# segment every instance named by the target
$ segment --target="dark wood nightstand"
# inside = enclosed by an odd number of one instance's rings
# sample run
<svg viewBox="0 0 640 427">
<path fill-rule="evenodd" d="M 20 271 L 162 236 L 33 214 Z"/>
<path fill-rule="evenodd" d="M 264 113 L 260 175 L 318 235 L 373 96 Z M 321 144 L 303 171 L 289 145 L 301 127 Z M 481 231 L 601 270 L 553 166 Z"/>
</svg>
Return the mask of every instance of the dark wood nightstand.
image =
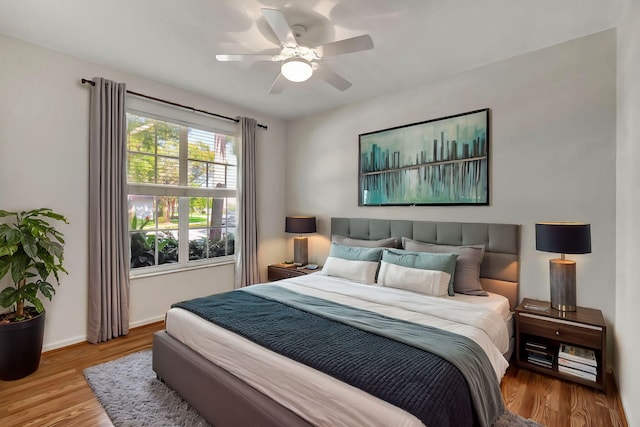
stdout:
<svg viewBox="0 0 640 427">
<path fill-rule="evenodd" d="M 294 277 L 301 276 L 323 270 L 321 265 L 316 269 L 312 270 L 306 269 L 299 269 L 295 267 L 284 267 L 280 265 L 268 265 L 268 281 L 275 281 L 289 278 Z"/>
<path fill-rule="evenodd" d="M 605 379 L 606 371 L 606 326 L 601 310 L 578 307 L 576 312 L 563 312 L 552 308 L 549 302 L 530 299 L 525 298 L 515 310 L 516 316 L 516 361 L 518 366 L 596 388 L 604 391 L 606 383 Z M 561 344 L 566 344 L 593 351 L 597 364 L 595 381 L 558 371 L 558 351 Z M 548 359 L 552 359 L 549 367 L 531 360 L 531 353 L 537 353 L 536 347 L 542 350 L 539 354 L 546 353 Z"/>
</svg>

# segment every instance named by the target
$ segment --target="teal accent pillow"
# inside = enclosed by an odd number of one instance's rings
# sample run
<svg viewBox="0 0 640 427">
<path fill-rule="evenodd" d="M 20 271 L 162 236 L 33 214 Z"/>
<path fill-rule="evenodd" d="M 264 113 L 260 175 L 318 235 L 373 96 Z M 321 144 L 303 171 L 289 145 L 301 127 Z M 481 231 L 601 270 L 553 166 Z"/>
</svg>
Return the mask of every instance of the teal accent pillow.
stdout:
<svg viewBox="0 0 640 427">
<path fill-rule="evenodd" d="M 457 258 L 459 254 L 447 253 L 440 253 L 418 252 L 408 251 L 396 249 L 385 249 L 381 260 L 388 263 L 411 268 L 427 270 L 440 271 L 450 274 L 448 286 L 448 296 L 454 296 L 454 289 L 453 284 Z"/>
<path fill-rule="evenodd" d="M 382 248 L 374 248 L 352 247 L 332 243 L 329 255 L 325 262 L 322 273 L 326 275 L 339 277 L 349 280 L 367 284 L 375 284 L 376 276 L 382 255 Z"/>
<path fill-rule="evenodd" d="M 348 260 L 369 261 L 379 262 L 382 256 L 383 250 L 382 248 L 371 248 L 347 246 L 334 243 L 332 243 L 329 256 Z"/>
</svg>

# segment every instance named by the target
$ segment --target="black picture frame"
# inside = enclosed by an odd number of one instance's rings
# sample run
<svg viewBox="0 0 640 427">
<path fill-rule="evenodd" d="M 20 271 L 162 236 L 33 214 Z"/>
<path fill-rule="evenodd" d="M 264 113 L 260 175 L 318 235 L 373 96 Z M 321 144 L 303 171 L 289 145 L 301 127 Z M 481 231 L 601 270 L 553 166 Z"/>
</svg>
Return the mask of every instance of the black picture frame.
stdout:
<svg viewBox="0 0 640 427">
<path fill-rule="evenodd" d="M 359 134 L 358 191 L 358 206 L 438 206 L 489 205 L 489 171 L 490 109 L 486 108 L 458 114 L 366 133 Z"/>
</svg>

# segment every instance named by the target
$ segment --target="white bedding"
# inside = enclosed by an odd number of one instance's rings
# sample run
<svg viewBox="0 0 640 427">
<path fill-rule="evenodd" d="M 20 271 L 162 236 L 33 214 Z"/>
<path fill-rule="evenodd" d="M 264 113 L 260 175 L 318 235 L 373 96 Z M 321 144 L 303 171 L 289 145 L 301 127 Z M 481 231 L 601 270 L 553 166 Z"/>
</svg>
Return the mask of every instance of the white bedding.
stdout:
<svg viewBox="0 0 640 427">
<path fill-rule="evenodd" d="M 327 375 L 264 348 L 209 322 L 186 310 L 174 308 L 167 312 L 166 329 L 169 334 L 212 362 L 218 365 L 315 425 L 423 426 L 416 417 L 392 405 Z M 454 297 L 437 298 L 397 289 L 361 284 L 317 273 L 271 283 L 298 292 L 330 300 L 413 322 L 438 327 L 469 337 L 485 350 L 500 382 L 508 365 L 502 354 L 508 350 L 509 336 L 505 320 L 509 315 L 509 306 L 506 298 L 494 294 L 490 298 L 458 295 Z"/>
</svg>

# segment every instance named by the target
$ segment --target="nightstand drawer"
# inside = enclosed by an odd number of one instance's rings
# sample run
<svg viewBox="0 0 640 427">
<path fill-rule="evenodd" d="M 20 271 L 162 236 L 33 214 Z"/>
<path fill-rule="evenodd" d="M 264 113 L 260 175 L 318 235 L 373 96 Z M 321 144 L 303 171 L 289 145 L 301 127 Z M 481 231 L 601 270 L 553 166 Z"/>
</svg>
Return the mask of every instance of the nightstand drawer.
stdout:
<svg viewBox="0 0 640 427">
<path fill-rule="evenodd" d="M 568 343 L 591 347 L 592 348 L 601 349 L 603 332 L 601 327 L 569 321 L 561 319 L 550 318 L 528 313 L 519 313 L 519 330 L 523 333 L 527 333 Z"/>
<path fill-rule="evenodd" d="M 275 281 L 304 275 L 305 273 L 299 271 L 295 268 L 285 269 L 287 268 L 268 268 L 268 281 Z"/>
</svg>

